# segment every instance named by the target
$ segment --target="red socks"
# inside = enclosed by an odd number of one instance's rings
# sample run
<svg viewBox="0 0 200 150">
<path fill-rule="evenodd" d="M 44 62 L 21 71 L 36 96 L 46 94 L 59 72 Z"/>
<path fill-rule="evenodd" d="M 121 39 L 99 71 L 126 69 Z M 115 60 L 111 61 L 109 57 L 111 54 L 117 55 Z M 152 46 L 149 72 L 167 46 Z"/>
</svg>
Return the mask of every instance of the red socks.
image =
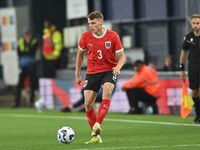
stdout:
<svg viewBox="0 0 200 150">
<path fill-rule="evenodd" d="M 91 128 L 92 128 L 95 123 L 97 122 L 101 124 L 103 120 L 107 114 L 110 106 L 110 100 L 106 99 L 102 100 L 102 101 L 98 111 L 98 115 L 96 117 L 96 113 L 94 109 L 87 111 L 86 110 L 86 114 L 88 121 L 88 122 Z"/>
<path fill-rule="evenodd" d="M 86 111 L 86 115 L 88 120 L 88 122 L 91 128 L 92 128 L 96 121 L 96 113 L 94 109 L 88 111 Z"/>
<path fill-rule="evenodd" d="M 100 123 L 100 125 L 107 114 L 110 106 L 110 100 L 106 99 L 103 99 L 99 108 L 98 113 L 96 120 L 96 122 Z"/>
</svg>

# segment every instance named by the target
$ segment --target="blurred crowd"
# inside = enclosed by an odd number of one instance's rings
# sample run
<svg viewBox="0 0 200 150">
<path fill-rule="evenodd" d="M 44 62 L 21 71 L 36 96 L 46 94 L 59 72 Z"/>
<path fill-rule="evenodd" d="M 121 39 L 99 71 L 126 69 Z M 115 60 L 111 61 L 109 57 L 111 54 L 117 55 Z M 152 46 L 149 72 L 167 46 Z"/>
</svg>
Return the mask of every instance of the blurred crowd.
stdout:
<svg viewBox="0 0 200 150">
<path fill-rule="evenodd" d="M 62 59 L 62 54 L 64 50 L 63 45 L 63 36 L 61 32 L 57 29 L 56 25 L 45 19 L 44 24 L 43 33 L 38 37 L 31 32 L 31 29 L 25 29 L 18 41 L 17 51 L 19 60 L 19 65 L 20 69 L 18 85 L 17 84 L 15 100 L 13 104 L 13 107 L 20 107 L 21 104 L 20 99 L 21 101 L 23 95 L 25 95 L 27 103 L 28 106 L 32 107 L 34 106 L 35 96 L 36 91 L 38 91 L 38 79 L 42 77 L 43 78 L 55 78 L 56 76 L 56 70 L 59 68 L 63 67 L 63 64 L 67 62 L 66 61 Z M 22 94 L 24 93 L 29 93 L 27 94 Z"/>
</svg>

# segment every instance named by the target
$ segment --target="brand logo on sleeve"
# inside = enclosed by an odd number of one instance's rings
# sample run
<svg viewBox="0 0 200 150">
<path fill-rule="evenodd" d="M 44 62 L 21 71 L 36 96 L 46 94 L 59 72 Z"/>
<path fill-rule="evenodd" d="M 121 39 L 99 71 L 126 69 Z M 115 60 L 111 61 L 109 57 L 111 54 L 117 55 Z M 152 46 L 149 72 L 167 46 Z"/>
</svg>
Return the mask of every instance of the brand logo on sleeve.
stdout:
<svg viewBox="0 0 200 150">
<path fill-rule="evenodd" d="M 93 47 L 93 45 L 89 43 L 88 46 Z"/>
</svg>

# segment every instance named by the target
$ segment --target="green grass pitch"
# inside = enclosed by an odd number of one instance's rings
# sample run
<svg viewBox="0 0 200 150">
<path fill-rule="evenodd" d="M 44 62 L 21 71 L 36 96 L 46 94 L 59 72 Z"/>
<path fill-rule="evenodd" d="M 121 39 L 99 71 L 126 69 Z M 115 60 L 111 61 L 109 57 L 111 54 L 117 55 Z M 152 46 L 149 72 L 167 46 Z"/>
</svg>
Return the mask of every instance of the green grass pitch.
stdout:
<svg viewBox="0 0 200 150">
<path fill-rule="evenodd" d="M 84 113 L 64 113 L 57 111 L 47 111 L 40 113 L 33 109 L 8 109 L 0 108 L 0 150 L 127 150 L 131 149 L 144 150 L 200 150 L 200 125 L 193 124 L 193 117 L 188 117 L 187 119 L 183 119 L 179 116 L 146 115 L 131 115 L 115 113 L 109 113 L 103 123 L 103 131 L 101 135 L 103 142 L 102 144 L 90 145 L 83 144 L 90 139 L 90 130 Z M 71 126 L 75 131 L 75 140 L 70 144 L 62 144 L 57 141 L 57 130 L 63 126 Z"/>
</svg>

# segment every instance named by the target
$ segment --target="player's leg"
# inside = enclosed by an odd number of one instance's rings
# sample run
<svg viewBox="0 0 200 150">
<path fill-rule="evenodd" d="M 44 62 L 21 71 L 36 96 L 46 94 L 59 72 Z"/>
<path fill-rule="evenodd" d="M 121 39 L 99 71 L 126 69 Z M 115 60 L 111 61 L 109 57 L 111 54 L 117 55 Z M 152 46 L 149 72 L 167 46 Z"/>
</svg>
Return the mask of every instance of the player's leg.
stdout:
<svg viewBox="0 0 200 150">
<path fill-rule="evenodd" d="M 92 128 L 94 125 L 96 121 L 96 114 L 94 106 L 95 102 L 95 100 L 97 96 L 101 83 L 101 74 L 97 74 L 93 75 L 86 75 L 86 78 L 84 90 L 84 96 L 85 100 L 84 105 L 85 105 L 86 115 L 88 119 L 89 124 L 92 130 L 92 138 L 87 142 L 84 144 L 91 144 L 102 143 L 101 137 L 100 136 L 95 134 Z"/>
<path fill-rule="evenodd" d="M 89 124 L 91 128 L 91 130 L 96 121 L 96 113 L 94 107 L 95 100 L 97 95 L 97 92 L 90 90 L 84 90 L 84 92 L 85 102 L 84 102 L 86 114 L 88 121 Z"/>
<path fill-rule="evenodd" d="M 96 121 L 96 114 L 94 106 L 95 100 L 97 96 L 98 92 L 100 88 L 101 82 L 101 75 L 99 74 L 88 74 L 87 73 L 86 78 L 84 85 L 84 100 L 85 98 L 84 104 L 87 118 L 91 128 L 92 128 L 92 127 Z"/>
<path fill-rule="evenodd" d="M 199 89 L 192 89 L 192 96 L 194 103 L 194 105 L 196 116 L 194 120 L 195 123 L 200 123 L 200 102 L 199 93 Z"/>
<path fill-rule="evenodd" d="M 97 118 L 96 122 L 99 122 L 97 123 L 102 124 L 103 120 L 105 117 L 109 109 L 110 105 L 110 101 L 114 87 L 115 85 L 113 83 L 107 82 L 103 84 L 102 87 L 103 90 L 102 101 L 99 108 L 97 116 Z"/>
<path fill-rule="evenodd" d="M 110 104 L 110 100 L 115 86 L 116 80 L 117 82 L 117 77 L 111 73 L 113 72 L 111 71 L 104 73 L 104 77 L 102 81 L 102 89 L 103 93 L 102 97 L 102 101 L 99 107 L 99 108 L 96 121 L 95 125 L 93 126 L 93 130 L 97 135 L 100 134 L 100 133 L 102 129 L 101 130 L 101 125 L 109 110 Z"/>
<path fill-rule="evenodd" d="M 107 82 L 105 83 L 104 83 L 102 87 L 103 91 L 102 101 L 99 108 L 96 120 L 96 122 L 93 127 L 93 129 L 92 127 L 93 131 L 92 134 L 100 137 L 99 135 L 102 130 L 101 125 L 103 121 L 103 120 L 107 114 L 110 106 L 110 101 L 113 89 L 114 89 L 114 84 Z M 100 138 L 99 140 L 102 142 L 102 141 Z"/>
<path fill-rule="evenodd" d="M 95 101 L 97 94 L 96 92 L 90 90 L 86 90 L 84 91 L 85 99 L 85 105 L 86 115 L 90 126 L 92 130 L 91 136 L 93 137 L 87 142 L 84 144 L 95 144 L 102 143 L 102 140 L 99 134 L 98 136 L 93 130 L 94 125 L 96 121 L 96 113 L 94 107 Z"/>
<path fill-rule="evenodd" d="M 200 123 L 200 102 L 199 93 L 200 95 L 199 90 L 200 74 L 199 72 L 190 70 L 188 73 L 189 81 L 189 86 L 191 90 L 192 88 L 192 96 L 194 103 L 195 110 L 196 116 L 194 120 L 195 123 Z"/>
</svg>

